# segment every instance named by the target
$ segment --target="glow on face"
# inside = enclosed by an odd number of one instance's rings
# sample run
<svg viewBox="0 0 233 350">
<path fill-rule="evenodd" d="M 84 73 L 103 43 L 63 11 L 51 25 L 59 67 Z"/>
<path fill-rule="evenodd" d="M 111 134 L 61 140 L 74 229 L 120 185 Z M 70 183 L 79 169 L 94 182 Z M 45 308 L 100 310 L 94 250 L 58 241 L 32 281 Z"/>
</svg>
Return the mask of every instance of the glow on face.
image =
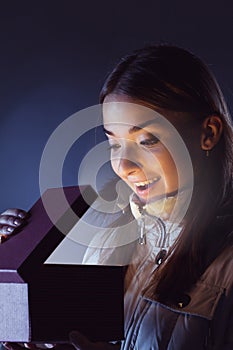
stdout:
<svg viewBox="0 0 233 350">
<path fill-rule="evenodd" d="M 171 135 L 161 122 L 160 118 L 156 117 L 157 113 L 141 105 L 130 103 L 119 102 L 115 99 L 107 99 L 103 106 L 103 115 L 105 132 L 108 138 L 111 151 L 111 163 L 114 171 L 143 201 L 147 202 L 152 200 L 177 191 L 178 187 L 178 176 L 176 166 L 174 161 L 165 145 Z"/>
</svg>

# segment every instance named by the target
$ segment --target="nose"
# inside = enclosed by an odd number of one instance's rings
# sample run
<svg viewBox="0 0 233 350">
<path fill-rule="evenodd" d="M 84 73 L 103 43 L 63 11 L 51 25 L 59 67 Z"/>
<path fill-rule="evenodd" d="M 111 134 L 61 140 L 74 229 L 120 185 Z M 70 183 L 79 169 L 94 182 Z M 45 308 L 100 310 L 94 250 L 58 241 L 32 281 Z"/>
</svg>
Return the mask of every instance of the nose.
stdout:
<svg viewBox="0 0 233 350">
<path fill-rule="evenodd" d="M 126 139 L 122 139 L 121 146 L 118 152 L 114 153 L 111 154 L 111 161 L 113 169 L 117 174 L 119 176 L 124 179 L 130 175 L 134 175 L 142 170 L 142 166 L 141 161 L 143 158 L 143 156 L 140 149 L 137 145 L 137 143 L 131 140 Z"/>
<path fill-rule="evenodd" d="M 120 177 L 124 178 L 130 175 L 136 174 L 139 170 L 140 172 L 140 165 L 134 161 L 129 159 L 123 158 L 118 158 L 120 159 L 113 161 L 115 162 L 114 166 L 115 170 Z"/>
</svg>

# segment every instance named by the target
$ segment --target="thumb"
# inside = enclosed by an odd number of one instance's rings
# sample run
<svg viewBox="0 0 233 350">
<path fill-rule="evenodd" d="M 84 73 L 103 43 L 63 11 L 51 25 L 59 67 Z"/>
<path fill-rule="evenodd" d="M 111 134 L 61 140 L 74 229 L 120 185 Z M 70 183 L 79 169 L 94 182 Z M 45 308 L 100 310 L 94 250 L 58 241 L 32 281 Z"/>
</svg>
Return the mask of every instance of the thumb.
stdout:
<svg viewBox="0 0 233 350">
<path fill-rule="evenodd" d="M 115 350 L 119 350 L 120 348 L 120 344 L 111 344 L 104 342 L 94 342 L 89 341 L 87 337 L 77 331 L 74 331 L 70 332 L 69 336 L 71 344 L 77 349 L 75 350 L 113 350 L 113 347 Z"/>
<path fill-rule="evenodd" d="M 69 337 L 70 341 L 74 347 L 78 350 L 89 350 L 91 345 L 90 341 L 84 335 L 77 331 L 72 331 L 71 333 L 70 331 Z"/>
</svg>

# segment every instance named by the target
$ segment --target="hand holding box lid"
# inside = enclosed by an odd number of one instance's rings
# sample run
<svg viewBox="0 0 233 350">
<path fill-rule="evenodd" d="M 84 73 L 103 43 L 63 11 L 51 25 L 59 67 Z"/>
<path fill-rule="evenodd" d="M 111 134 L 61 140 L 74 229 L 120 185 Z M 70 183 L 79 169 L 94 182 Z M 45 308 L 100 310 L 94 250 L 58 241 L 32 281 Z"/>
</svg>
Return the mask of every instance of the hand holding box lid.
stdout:
<svg viewBox="0 0 233 350">
<path fill-rule="evenodd" d="M 40 198 L 31 209 L 29 213 L 28 223 L 19 234 L 15 235 L 0 246 L 0 300 L 2 312 L 1 316 L 0 333 L 1 341 L 26 342 L 67 342 L 69 331 L 76 329 L 87 335 L 93 340 L 112 340 L 123 339 L 123 292 L 124 268 L 120 266 L 62 265 L 44 264 L 44 262 L 57 246 L 64 239 L 64 235 L 48 217 Z M 68 203 L 80 218 L 89 205 L 83 200 L 78 187 L 64 188 Z M 66 220 L 70 208 L 61 208 L 57 210 L 57 219 L 67 223 L 67 233 L 74 223 Z M 64 189 L 49 189 L 44 195 L 50 198 L 56 198 L 58 192 Z M 93 201 L 97 198 L 90 186 L 86 186 L 85 191 L 92 195 Z"/>
</svg>

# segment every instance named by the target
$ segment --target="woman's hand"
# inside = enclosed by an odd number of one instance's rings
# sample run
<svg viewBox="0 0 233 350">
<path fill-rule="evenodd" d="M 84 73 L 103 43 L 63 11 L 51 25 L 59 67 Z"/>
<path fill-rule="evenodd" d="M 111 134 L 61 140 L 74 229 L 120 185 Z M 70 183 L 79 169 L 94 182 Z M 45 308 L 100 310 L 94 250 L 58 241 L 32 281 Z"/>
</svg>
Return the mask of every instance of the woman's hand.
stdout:
<svg viewBox="0 0 233 350">
<path fill-rule="evenodd" d="M 50 350 L 54 348 L 55 348 L 56 345 L 54 344 L 43 344 L 25 343 L 20 343 L 12 342 L 14 343 L 8 342 L 3 342 L 2 344 L 6 350 L 21 350 L 25 349 L 36 350 L 42 350 L 40 349 L 46 350 Z M 73 346 L 70 345 L 70 347 L 74 350 Z"/>
<path fill-rule="evenodd" d="M 15 233 L 16 229 L 22 227 L 26 222 L 27 214 L 24 210 L 13 208 L 14 209 L 9 209 L 4 212 L 0 215 L 0 234 L 1 242 L 5 240 L 10 235 L 14 233 Z"/>
<path fill-rule="evenodd" d="M 44 346 L 28 343 L 23 346 L 18 343 L 3 343 L 4 346 L 6 350 L 21 350 L 25 349 L 36 350 L 46 349 L 51 350 L 120 350 L 120 345 L 118 344 L 112 344 L 101 342 L 97 342 L 95 343 L 91 342 L 85 337 L 77 332 L 77 334 L 73 339 L 71 344 L 58 344 L 53 347 L 54 346 L 49 346 L 51 344 L 46 344 L 47 346 L 44 345 Z"/>
<path fill-rule="evenodd" d="M 120 344 L 113 344 L 102 342 L 92 342 L 88 340 L 85 336 L 80 333 L 76 331 L 74 331 L 70 333 L 70 341 L 73 346 L 78 350 L 119 350 L 120 348 Z"/>
<path fill-rule="evenodd" d="M 19 343 L 3 343 L 4 347 L 8 350 L 21 350 L 23 349 L 22 345 L 23 345 L 25 349 L 38 350 L 42 349 L 67 350 L 120 350 L 120 344 L 112 344 L 104 342 L 92 342 L 88 340 L 85 336 L 80 333 L 76 331 L 72 331 L 70 334 L 70 344 L 45 344 L 38 345 L 40 344 L 33 344 L 29 343 L 20 345 Z"/>
<path fill-rule="evenodd" d="M 70 340 L 70 344 L 57 344 L 55 348 L 55 350 L 102 350 L 120 350 L 121 345 L 119 344 L 121 343 L 113 344 L 112 344 L 104 342 L 92 342 L 86 337 L 84 335 L 77 331 L 72 331 L 69 335 Z"/>
</svg>

